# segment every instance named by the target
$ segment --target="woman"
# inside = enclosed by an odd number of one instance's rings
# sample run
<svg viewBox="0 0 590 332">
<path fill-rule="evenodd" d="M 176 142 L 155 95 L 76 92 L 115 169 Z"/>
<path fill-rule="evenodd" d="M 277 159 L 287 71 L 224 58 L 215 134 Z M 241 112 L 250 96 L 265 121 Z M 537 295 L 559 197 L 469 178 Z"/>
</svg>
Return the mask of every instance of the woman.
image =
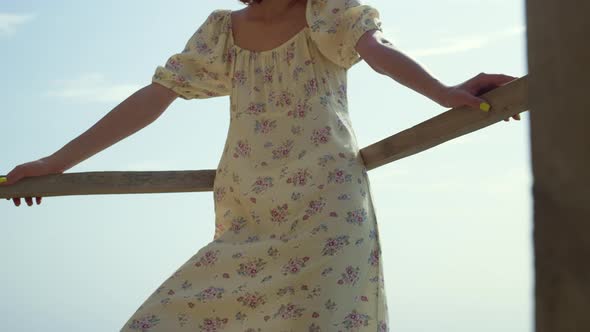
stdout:
<svg viewBox="0 0 590 332">
<path fill-rule="evenodd" d="M 202 248 L 152 293 L 123 326 L 121 331 L 389 331 L 379 235 L 369 183 L 349 117 L 347 105 L 347 70 L 363 59 L 377 72 L 388 76 L 445 107 L 471 106 L 475 109 L 489 109 L 489 105 L 477 95 L 513 80 L 512 76 L 481 74 L 457 86 L 446 86 L 431 76 L 414 61 L 395 48 L 382 36 L 378 10 L 357 0 L 298 0 L 244 1 L 248 6 L 239 11 L 217 10 L 211 13 L 189 40 L 182 52 L 171 56 L 163 67 L 158 66 L 149 85 L 134 93 L 86 132 L 50 156 L 18 166 L 9 173 L 7 185 L 25 177 L 61 173 L 151 123 L 178 97 L 189 99 L 230 96 L 230 128 L 214 182 L 215 221 L 216 229 L 213 241 Z M 32 197 L 26 197 L 27 204 L 32 206 Z M 21 198 L 12 198 L 16 206 Z"/>
</svg>

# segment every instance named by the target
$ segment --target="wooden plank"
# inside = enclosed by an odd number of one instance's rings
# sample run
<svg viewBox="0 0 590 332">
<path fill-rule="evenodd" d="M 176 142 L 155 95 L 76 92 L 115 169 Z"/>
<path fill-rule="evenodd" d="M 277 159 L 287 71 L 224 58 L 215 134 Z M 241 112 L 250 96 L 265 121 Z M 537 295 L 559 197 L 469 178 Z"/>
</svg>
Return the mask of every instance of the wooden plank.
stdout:
<svg viewBox="0 0 590 332">
<path fill-rule="evenodd" d="M 410 156 L 469 133 L 489 126 L 513 115 L 528 110 L 528 105 L 526 96 L 527 86 L 527 75 L 495 89 L 481 96 L 492 104 L 492 109 L 488 112 L 465 107 L 454 108 L 419 124 L 361 149 L 361 154 L 368 171 L 396 160 Z"/>
<path fill-rule="evenodd" d="M 36 196 L 46 197 L 55 196 L 81 195 L 119 194 L 190 192 L 211 191 L 216 170 L 194 170 L 192 171 L 160 171 L 120 172 L 116 171 L 98 172 L 87 172 L 56 174 L 25 178 L 12 185 L 4 187 L 0 186 L 0 198 Z"/>
<path fill-rule="evenodd" d="M 488 126 L 527 109 L 526 92 L 528 80 L 525 76 L 487 93 L 482 96 L 492 104 L 492 110 L 488 112 L 463 107 L 450 110 L 408 129 L 361 149 L 360 152 L 368 171 L 399 159 L 415 154 L 455 138 Z M 216 170 L 195 170 L 189 171 L 114 172 L 90 172 L 57 174 L 26 178 L 10 186 L 0 186 L 0 198 L 39 196 L 45 197 L 71 195 L 122 194 L 212 191 Z"/>
</svg>

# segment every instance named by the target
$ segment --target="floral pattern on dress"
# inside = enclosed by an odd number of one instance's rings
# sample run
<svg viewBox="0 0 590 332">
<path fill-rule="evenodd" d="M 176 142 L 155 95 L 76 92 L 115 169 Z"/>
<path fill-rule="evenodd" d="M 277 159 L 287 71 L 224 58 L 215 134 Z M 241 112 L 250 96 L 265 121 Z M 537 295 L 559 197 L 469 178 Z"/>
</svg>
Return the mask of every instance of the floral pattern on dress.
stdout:
<svg viewBox="0 0 590 332">
<path fill-rule="evenodd" d="M 389 331 L 380 242 L 368 175 L 359 150 L 349 114 L 347 98 L 347 70 L 361 59 L 354 47 L 363 33 L 381 28 L 377 10 L 356 0 L 308 0 L 306 6 L 307 26 L 282 45 L 267 51 L 250 51 L 234 44 L 232 30 L 231 11 L 223 9 L 213 11 L 189 39 L 182 51 L 169 57 L 164 66 L 157 66 L 152 81 L 175 91 L 183 99 L 200 99 L 221 96 L 230 96 L 230 125 L 224 149 L 216 171 L 212 195 L 215 212 L 215 229 L 212 241 L 203 247 L 159 286 L 127 321 L 121 331 L 161 332 L 166 331 L 249 332 L 298 331 L 320 332 L 335 331 Z"/>
</svg>

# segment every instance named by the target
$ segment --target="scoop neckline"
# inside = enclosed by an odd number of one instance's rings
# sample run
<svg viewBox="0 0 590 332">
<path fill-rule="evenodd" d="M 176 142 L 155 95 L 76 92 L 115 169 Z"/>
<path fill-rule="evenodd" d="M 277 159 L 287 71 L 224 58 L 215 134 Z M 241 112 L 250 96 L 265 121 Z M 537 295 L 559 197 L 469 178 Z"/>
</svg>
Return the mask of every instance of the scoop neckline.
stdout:
<svg viewBox="0 0 590 332">
<path fill-rule="evenodd" d="M 271 53 L 275 53 L 290 45 L 293 42 L 303 35 L 310 29 L 308 25 L 305 26 L 296 33 L 286 41 L 282 43 L 274 48 L 266 50 L 258 51 L 244 48 L 236 44 L 233 34 L 232 10 L 227 10 L 227 22 L 229 33 L 228 33 L 233 47 L 242 52 L 257 54 L 259 55 Z"/>
</svg>

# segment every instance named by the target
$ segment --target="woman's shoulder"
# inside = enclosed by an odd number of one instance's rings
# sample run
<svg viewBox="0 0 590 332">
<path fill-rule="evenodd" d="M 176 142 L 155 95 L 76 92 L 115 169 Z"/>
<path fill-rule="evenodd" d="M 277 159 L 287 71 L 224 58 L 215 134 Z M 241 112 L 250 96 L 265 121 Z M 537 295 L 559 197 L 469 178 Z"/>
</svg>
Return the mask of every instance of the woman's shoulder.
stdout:
<svg viewBox="0 0 590 332">
<path fill-rule="evenodd" d="M 218 20 L 226 17 L 231 14 L 232 10 L 228 9 L 219 8 L 214 10 L 208 15 L 213 19 L 214 19 Z"/>
<path fill-rule="evenodd" d="M 355 46 L 362 35 L 369 30 L 381 30 L 381 23 L 379 17 L 379 13 L 376 8 L 366 4 L 360 0 L 309 0 L 307 17 L 308 23 L 311 32 L 311 36 L 322 53 L 333 62 L 345 68 L 349 68 L 356 63 L 360 61 L 360 56 L 357 52 Z"/>
<path fill-rule="evenodd" d="M 227 24 L 231 14 L 232 10 L 228 9 L 214 9 L 208 16 L 205 22 L 206 24 L 216 26 L 222 26 L 223 24 Z"/>
<path fill-rule="evenodd" d="M 359 12 L 371 10 L 373 9 L 370 5 L 366 5 L 364 1 L 358 0 L 308 0 L 306 17 L 309 25 L 312 31 L 327 30 L 334 33 L 341 26 L 341 22 L 358 15 Z"/>
<path fill-rule="evenodd" d="M 317 13 L 326 13 L 326 11 L 330 12 L 333 14 L 337 14 L 340 9 L 346 9 L 350 8 L 364 5 L 364 1 L 360 0 L 306 0 L 308 1 L 307 5 L 314 11 Z"/>
<path fill-rule="evenodd" d="M 206 18 L 200 25 L 193 36 L 193 39 L 206 39 L 210 41 L 220 41 L 224 39 L 219 37 L 227 35 L 231 30 L 231 22 L 230 18 L 231 10 L 227 9 L 216 9 L 210 12 Z"/>
</svg>

